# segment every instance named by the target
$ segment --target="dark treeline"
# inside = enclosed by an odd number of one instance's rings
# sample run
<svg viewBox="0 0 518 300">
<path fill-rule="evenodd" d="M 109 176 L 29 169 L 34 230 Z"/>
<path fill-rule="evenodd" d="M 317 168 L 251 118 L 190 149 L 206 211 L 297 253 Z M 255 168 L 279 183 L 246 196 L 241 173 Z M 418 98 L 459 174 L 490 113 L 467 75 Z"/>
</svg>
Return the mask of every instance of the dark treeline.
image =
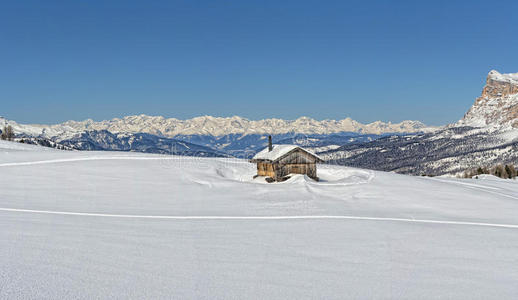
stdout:
<svg viewBox="0 0 518 300">
<path fill-rule="evenodd" d="M 516 168 L 512 165 L 500 165 L 495 166 L 491 167 L 479 167 L 475 169 L 464 172 L 464 178 L 472 178 L 478 175 L 487 174 L 506 179 L 512 179 L 516 178 L 517 174 Z"/>
</svg>

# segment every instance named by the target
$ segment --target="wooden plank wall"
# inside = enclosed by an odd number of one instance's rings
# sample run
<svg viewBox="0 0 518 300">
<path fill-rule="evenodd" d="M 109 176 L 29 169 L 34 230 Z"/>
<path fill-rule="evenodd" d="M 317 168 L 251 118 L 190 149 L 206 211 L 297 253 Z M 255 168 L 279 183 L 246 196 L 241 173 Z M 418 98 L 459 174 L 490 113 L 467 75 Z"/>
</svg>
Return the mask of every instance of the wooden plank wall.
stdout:
<svg viewBox="0 0 518 300">
<path fill-rule="evenodd" d="M 273 166 L 271 163 L 262 162 L 258 162 L 260 163 L 257 163 L 257 175 L 262 176 L 267 176 L 275 178 L 275 174 Z"/>
<path fill-rule="evenodd" d="M 316 169 L 316 165 L 315 163 L 311 163 L 309 164 L 279 164 L 275 166 L 274 167 L 276 171 L 276 178 L 280 178 L 285 176 L 291 173 L 296 174 L 305 174 L 312 178 L 316 178 L 317 176 Z"/>
</svg>

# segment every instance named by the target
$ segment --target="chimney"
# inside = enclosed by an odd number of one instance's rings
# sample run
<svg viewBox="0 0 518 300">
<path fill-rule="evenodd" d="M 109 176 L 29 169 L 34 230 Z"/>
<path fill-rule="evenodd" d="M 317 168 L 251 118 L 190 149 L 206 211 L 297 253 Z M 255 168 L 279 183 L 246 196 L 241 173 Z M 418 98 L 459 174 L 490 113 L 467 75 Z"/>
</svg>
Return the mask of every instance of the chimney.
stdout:
<svg viewBox="0 0 518 300">
<path fill-rule="evenodd" d="M 269 135 L 268 140 L 268 150 L 270 153 L 273 149 L 272 143 L 272 139 L 271 135 Z"/>
</svg>

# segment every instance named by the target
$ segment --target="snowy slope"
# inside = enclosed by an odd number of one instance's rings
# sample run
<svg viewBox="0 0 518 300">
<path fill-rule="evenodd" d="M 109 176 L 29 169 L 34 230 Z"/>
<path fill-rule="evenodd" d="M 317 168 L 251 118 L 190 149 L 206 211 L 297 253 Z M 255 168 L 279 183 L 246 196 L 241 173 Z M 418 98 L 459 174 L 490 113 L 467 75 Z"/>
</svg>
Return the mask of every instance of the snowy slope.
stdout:
<svg viewBox="0 0 518 300">
<path fill-rule="evenodd" d="M 517 130 L 507 131 L 497 131 L 486 128 L 479 128 L 451 126 L 431 133 L 412 135 L 390 136 L 377 139 L 371 142 L 351 144 L 319 153 L 322 158 L 328 162 L 343 165 L 416 175 L 442 175 L 449 174 L 454 175 L 463 174 L 464 171 L 486 166 L 494 166 L 500 164 L 518 164 L 518 134 Z"/>
<path fill-rule="evenodd" d="M 283 183 L 268 184 L 251 178 L 256 167 L 242 160 L 219 158 L 199 158 L 116 152 L 93 152 L 63 151 L 0 141 L 0 239 L 4 241 L 0 250 L 0 298 L 171 298 L 268 299 L 419 298 L 514 298 L 518 292 L 518 188 L 517 181 L 489 178 L 477 180 L 433 179 L 319 164 L 319 183 L 300 176 Z"/>
<path fill-rule="evenodd" d="M 106 130 L 100 131 L 88 131 L 78 134 L 71 138 L 59 141 L 59 144 L 78 150 L 101 150 L 141 152 L 147 153 L 170 154 L 190 156 L 211 157 L 225 157 L 229 155 L 208 147 L 190 143 L 185 141 L 174 139 L 143 133 L 133 133 L 135 134 L 124 133 L 114 134 Z"/>
</svg>

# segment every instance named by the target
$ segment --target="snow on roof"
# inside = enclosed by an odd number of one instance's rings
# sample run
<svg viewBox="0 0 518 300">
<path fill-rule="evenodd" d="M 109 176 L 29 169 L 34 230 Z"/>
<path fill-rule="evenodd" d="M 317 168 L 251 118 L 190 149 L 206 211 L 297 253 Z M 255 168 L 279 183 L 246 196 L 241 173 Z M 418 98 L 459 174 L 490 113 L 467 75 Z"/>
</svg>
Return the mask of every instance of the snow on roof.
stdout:
<svg viewBox="0 0 518 300">
<path fill-rule="evenodd" d="M 280 144 L 278 145 L 273 145 L 273 147 L 272 151 L 268 151 L 268 147 L 257 153 L 252 159 L 253 160 L 265 160 L 274 161 L 282 157 L 293 150 L 298 148 L 316 157 L 321 160 L 323 160 L 315 154 L 301 147 L 294 145 L 284 145 Z"/>
</svg>

